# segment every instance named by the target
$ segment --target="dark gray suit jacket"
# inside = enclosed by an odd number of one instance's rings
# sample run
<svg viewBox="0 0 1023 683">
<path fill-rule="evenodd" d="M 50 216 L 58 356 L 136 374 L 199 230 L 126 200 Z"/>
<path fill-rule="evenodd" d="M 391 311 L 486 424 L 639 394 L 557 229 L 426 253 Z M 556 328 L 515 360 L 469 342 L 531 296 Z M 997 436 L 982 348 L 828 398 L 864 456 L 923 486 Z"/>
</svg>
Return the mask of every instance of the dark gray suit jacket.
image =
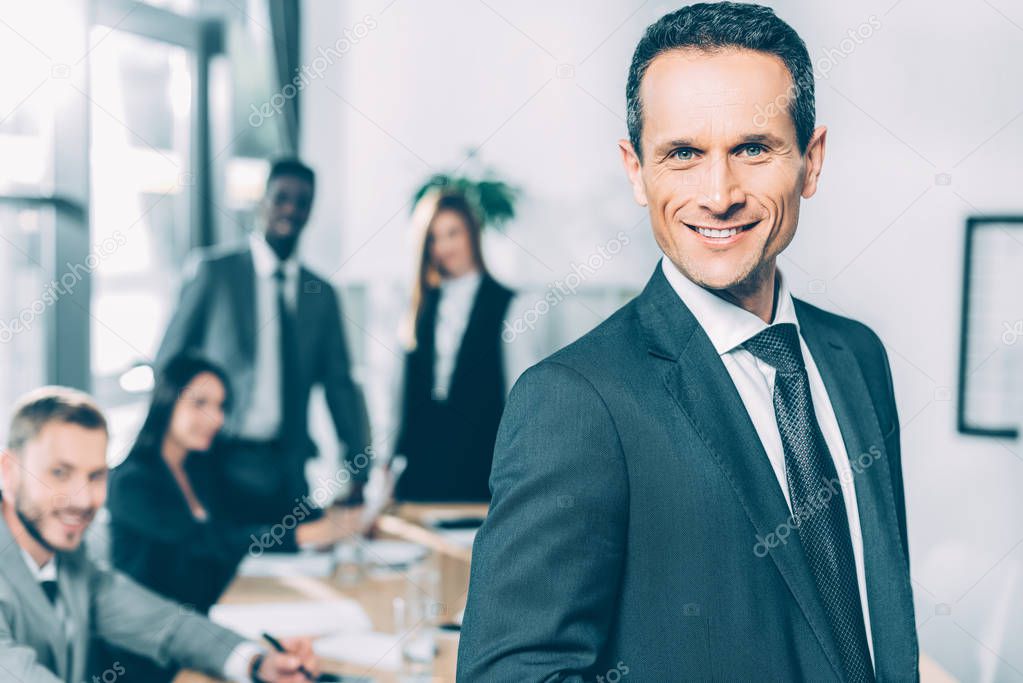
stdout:
<svg viewBox="0 0 1023 683">
<path fill-rule="evenodd" d="M 87 556 L 84 546 L 75 552 L 58 556 L 58 591 L 69 612 L 70 636 L 66 636 L 56 611 L 26 565 L 20 549 L 4 521 L 0 518 L 0 681 L 22 681 L 34 683 L 82 682 L 85 677 L 90 638 L 96 636 L 111 644 L 156 661 L 162 666 L 174 664 L 220 676 L 228 656 L 244 638 L 177 604 L 166 600 L 143 588 L 120 573 L 97 566 Z M 67 656 L 70 641 L 72 657 Z"/>
<path fill-rule="evenodd" d="M 193 273 L 183 285 L 179 304 L 169 324 L 156 359 L 156 366 L 162 366 L 174 356 L 186 350 L 196 351 L 224 368 L 232 384 L 234 402 L 224 428 L 225 436 L 237 435 L 252 399 L 257 335 L 257 310 L 254 266 L 250 249 L 244 248 L 216 249 L 201 253 L 193 264 Z M 303 393 L 307 400 L 312 386 L 322 383 L 328 405 L 339 439 L 345 444 L 348 459 L 364 452 L 369 444 L 368 418 L 362 391 L 352 378 L 347 343 L 344 334 L 339 303 L 332 284 L 303 267 L 299 273 L 297 320 Z M 315 455 L 315 447 L 306 432 L 300 440 L 306 455 Z"/>
<path fill-rule="evenodd" d="M 796 533 L 769 548 L 756 544 L 786 524 L 790 513 L 766 454 L 730 376 L 709 339 L 658 268 L 642 293 L 596 329 L 526 372 L 513 389 L 499 431 L 491 480 L 493 504 L 474 545 L 470 588 L 459 650 L 459 682 L 626 680 L 637 683 L 694 680 L 841 680 L 838 651 Z M 826 385 L 850 459 L 868 454 L 854 480 L 863 536 L 868 599 L 878 680 L 915 680 L 918 676 L 918 650 L 911 593 L 897 415 L 886 352 L 875 334 L 862 324 L 795 301 L 802 334 Z"/>
</svg>

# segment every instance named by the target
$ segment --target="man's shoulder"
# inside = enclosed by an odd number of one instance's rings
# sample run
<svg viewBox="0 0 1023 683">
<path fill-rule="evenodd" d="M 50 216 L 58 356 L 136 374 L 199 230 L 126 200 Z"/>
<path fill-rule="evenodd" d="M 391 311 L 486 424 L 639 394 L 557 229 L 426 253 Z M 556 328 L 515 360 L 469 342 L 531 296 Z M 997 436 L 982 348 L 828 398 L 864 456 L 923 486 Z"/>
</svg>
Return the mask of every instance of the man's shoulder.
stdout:
<svg viewBox="0 0 1023 683">
<path fill-rule="evenodd" d="M 192 261 L 206 265 L 218 265 L 231 262 L 250 257 L 251 250 L 247 243 L 236 243 L 201 247 L 193 251 L 190 257 Z"/>
<path fill-rule="evenodd" d="M 616 377 L 621 378 L 632 372 L 632 362 L 640 355 L 646 355 L 646 347 L 636 319 L 635 299 L 621 307 L 606 319 L 574 341 L 542 360 L 526 372 L 549 370 L 558 367 L 567 368 L 595 385 Z"/>
<path fill-rule="evenodd" d="M 196 248 L 190 252 L 184 264 L 182 271 L 184 280 L 207 280 L 211 277 L 219 277 L 224 274 L 229 274 L 235 265 L 247 258 L 251 258 L 251 252 L 246 244 L 227 244 Z"/>
<path fill-rule="evenodd" d="M 855 351 L 863 352 L 883 350 L 883 344 L 872 328 L 860 321 L 832 312 L 800 299 L 792 297 L 801 325 L 811 324 L 825 330 L 833 337 L 840 339 L 852 347 Z"/>
<path fill-rule="evenodd" d="M 333 293 L 334 289 L 334 285 L 329 279 L 307 265 L 303 263 L 300 268 L 301 279 L 303 283 L 308 283 L 312 282 L 316 283 L 322 287 L 329 288 Z"/>
</svg>

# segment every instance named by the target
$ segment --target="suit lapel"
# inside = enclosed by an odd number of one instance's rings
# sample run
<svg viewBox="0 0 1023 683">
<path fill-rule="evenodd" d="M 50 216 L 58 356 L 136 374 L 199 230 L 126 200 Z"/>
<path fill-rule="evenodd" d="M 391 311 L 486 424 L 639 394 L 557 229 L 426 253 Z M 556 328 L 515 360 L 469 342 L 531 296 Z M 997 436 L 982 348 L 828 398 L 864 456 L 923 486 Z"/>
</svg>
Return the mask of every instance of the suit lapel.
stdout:
<svg viewBox="0 0 1023 683">
<path fill-rule="evenodd" d="M 651 354 L 673 362 L 666 365 L 663 377 L 668 392 L 688 418 L 732 486 L 757 534 L 757 538 L 750 538 L 750 552 L 754 554 L 756 544 L 789 524 L 789 509 L 759 438 L 732 380 L 707 335 L 667 281 L 659 266 L 638 301 L 639 313 Z M 798 536 L 793 529 L 784 542 L 764 544 L 812 629 L 839 679 L 843 678 L 838 650 Z"/>
<path fill-rule="evenodd" d="M 913 624 L 905 624 L 905 615 L 913 613 L 911 589 L 906 581 L 909 572 L 902 548 L 886 448 L 875 409 L 861 367 L 852 351 L 837 334 L 817 322 L 810 308 L 795 300 L 802 335 L 820 372 L 837 419 L 853 472 L 853 478 L 863 542 L 865 573 L 876 673 L 879 680 L 896 678 L 915 668 L 913 641 L 906 638 L 916 630 Z"/>
<path fill-rule="evenodd" d="M 246 250 L 238 255 L 233 276 L 228 288 L 232 292 L 235 312 L 238 317 L 238 348 L 250 359 L 254 358 L 255 352 L 257 307 L 255 279 L 256 275 L 251 251 Z"/>
<path fill-rule="evenodd" d="M 73 555 L 62 555 L 58 568 L 58 584 L 64 604 L 68 612 L 68 618 L 73 630 L 69 635 L 69 639 L 72 644 L 71 659 L 68 664 L 73 675 L 71 680 L 80 680 L 84 675 L 90 638 L 88 633 L 89 623 L 89 603 L 88 588 L 79 555 L 84 551 L 80 550 Z"/>
<path fill-rule="evenodd" d="M 469 369 L 466 364 L 469 355 L 481 347 L 474 338 L 481 332 L 480 327 L 486 312 L 491 305 L 491 281 L 489 275 L 483 274 L 472 304 L 469 317 L 455 356 L 455 362 L 449 385 L 452 388 L 462 384 L 464 374 Z"/>
<path fill-rule="evenodd" d="M 297 361 L 303 369 L 302 377 L 307 376 L 306 365 L 313 356 L 315 350 L 310 345 L 321 336 L 316 330 L 321 317 L 316 309 L 316 305 L 322 300 L 322 293 L 315 288 L 325 286 L 314 280 L 311 272 L 299 266 L 299 280 L 295 286 L 295 336 L 299 346 L 299 357 Z"/>
<path fill-rule="evenodd" d="M 37 629 L 45 633 L 46 641 L 50 648 L 59 675 L 65 677 L 69 670 L 67 643 L 62 625 L 42 588 L 32 575 L 26 565 L 19 546 L 4 521 L 0 520 L 0 574 L 14 586 Z M 24 643 L 34 647 L 37 643 Z"/>
</svg>

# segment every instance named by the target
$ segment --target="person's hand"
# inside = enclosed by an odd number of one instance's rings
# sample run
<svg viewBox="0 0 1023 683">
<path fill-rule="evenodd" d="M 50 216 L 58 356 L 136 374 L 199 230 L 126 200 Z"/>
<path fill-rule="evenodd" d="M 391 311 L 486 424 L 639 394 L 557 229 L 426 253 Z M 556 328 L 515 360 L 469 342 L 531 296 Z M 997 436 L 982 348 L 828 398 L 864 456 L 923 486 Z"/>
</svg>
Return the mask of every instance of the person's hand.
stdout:
<svg viewBox="0 0 1023 683">
<path fill-rule="evenodd" d="M 363 509 L 361 505 L 357 507 L 331 507 L 324 510 L 323 516 L 318 519 L 298 525 L 295 531 L 297 545 L 302 546 L 327 547 L 363 531 Z"/>
<path fill-rule="evenodd" d="M 282 638 L 281 643 L 287 651 L 283 653 L 271 651 L 266 654 L 259 669 L 254 672 L 256 680 L 268 683 L 308 683 L 309 679 L 300 667 L 304 667 L 315 679 L 319 672 L 319 663 L 313 651 L 311 638 Z"/>
</svg>

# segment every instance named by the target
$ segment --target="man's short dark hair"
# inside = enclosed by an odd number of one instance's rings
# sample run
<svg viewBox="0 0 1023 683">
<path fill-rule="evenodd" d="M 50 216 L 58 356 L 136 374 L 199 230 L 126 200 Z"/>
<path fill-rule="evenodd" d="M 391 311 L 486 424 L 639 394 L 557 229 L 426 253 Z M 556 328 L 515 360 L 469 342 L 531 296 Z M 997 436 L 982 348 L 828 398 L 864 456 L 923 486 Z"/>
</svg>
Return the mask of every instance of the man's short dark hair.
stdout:
<svg viewBox="0 0 1023 683">
<path fill-rule="evenodd" d="M 786 99 L 795 126 L 800 153 L 805 152 L 815 126 L 814 79 L 812 65 L 805 44 L 793 28 L 776 16 L 772 9 L 761 5 L 729 2 L 692 4 L 666 15 L 649 26 L 635 49 L 629 73 L 626 91 L 627 105 L 627 122 L 630 141 L 638 157 L 642 160 L 640 143 L 643 124 L 642 103 L 640 99 L 640 84 L 647 69 L 654 59 L 664 52 L 682 49 L 713 51 L 731 48 L 746 49 L 778 56 L 784 63 L 792 79 L 792 89 Z"/>
<path fill-rule="evenodd" d="M 46 386 L 27 393 L 17 401 L 12 417 L 6 445 L 12 451 L 20 451 L 27 442 L 37 437 L 46 425 L 52 423 L 74 424 L 89 429 L 101 429 L 107 433 L 107 422 L 101 411 L 90 396 L 78 390 L 59 386 Z"/>
<path fill-rule="evenodd" d="M 267 180 L 267 187 L 276 178 L 285 176 L 296 177 L 305 181 L 315 188 L 315 173 L 311 168 L 296 158 L 283 158 L 281 159 L 273 160 Z"/>
</svg>

